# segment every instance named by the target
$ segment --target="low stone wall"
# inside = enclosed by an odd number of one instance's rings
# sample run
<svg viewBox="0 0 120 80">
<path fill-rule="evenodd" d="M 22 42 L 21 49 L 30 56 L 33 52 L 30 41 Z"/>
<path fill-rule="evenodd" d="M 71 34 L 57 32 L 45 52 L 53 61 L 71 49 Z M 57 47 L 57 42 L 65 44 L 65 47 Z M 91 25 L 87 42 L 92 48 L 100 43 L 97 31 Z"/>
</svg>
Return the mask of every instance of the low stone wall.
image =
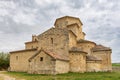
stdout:
<svg viewBox="0 0 120 80">
<path fill-rule="evenodd" d="M 101 71 L 101 62 L 99 61 L 87 61 L 87 72 L 97 72 Z"/>
<path fill-rule="evenodd" d="M 112 68 L 113 72 L 117 72 L 120 71 L 120 66 L 113 66 Z"/>
</svg>

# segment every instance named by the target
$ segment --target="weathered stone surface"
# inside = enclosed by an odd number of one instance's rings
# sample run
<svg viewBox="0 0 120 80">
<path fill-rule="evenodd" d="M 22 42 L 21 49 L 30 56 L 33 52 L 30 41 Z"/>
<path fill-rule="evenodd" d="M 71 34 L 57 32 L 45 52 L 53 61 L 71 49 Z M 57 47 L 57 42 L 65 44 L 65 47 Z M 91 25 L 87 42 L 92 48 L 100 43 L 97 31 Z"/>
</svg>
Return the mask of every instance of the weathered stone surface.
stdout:
<svg viewBox="0 0 120 80">
<path fill-rule="evenodd" d="M 26 50 L 23 51 L 11 52 L 10 57 L 10 70 L 13 71 L 26 72 L 28 71 L 29 65 L 28 59 L 36 52 L 36 48 L 34 51 L 34 49 L 32 50 L 28 50 L 24 51 Z"/>
<path fill-rule="evenodd" d="M 69 71 L 69 61 L 56 60 L 55 70 L 56 74 L 64 73 L 68 73 Z"/>
<path fill-rule="evenodd" d="M 101 58 L 102 61 L 101 64 L 102 65 L 101 68 L 102 71 L 112 71 L 111 57 L 111 51 L 102 51 L 104 50 L 100 51 L 92 52 L 93 57 L 94 56 L 98 56 L 97 57 Z"/>
<path fill-rule="evenodd" d="M 33 60 L 29 62 L 29 68 L 28 73 L 32 73 L 35 74 L 33 73 L 40 74 L 52 74 L 53 72 L 52 71 L 54 70 L 55 62 L 56 61 L 52 60 L 52 58 L 46 54 L 44 53 L 46 52 L 41 51 L 38 55 L 33 58 L 35 59 L 31 59 Z M 39 60 L 42 58 L 44 60 Z"/>
<path fill-rule="evenodd" d="M 81 51 L 70 51 L 69 58 L 70 56 L 70 64 L 69 62 L 70 66 L 70 72 L 81 72 L 82 73 L 86 71 L 86 53 Z"/>
<path fill-rule="evenodd" d="M 102 67 L 101 62 L 102 61 L 87 61 L 87 72 L 97 72 L 101 71 L 101 65 Z"/>
</svg>

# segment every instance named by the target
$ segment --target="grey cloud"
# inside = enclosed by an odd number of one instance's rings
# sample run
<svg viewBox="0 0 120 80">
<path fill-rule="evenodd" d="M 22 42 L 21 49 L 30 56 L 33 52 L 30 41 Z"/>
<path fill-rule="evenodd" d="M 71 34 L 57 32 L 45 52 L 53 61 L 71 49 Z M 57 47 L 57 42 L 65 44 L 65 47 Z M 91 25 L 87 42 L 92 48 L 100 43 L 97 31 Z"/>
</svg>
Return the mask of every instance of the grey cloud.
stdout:
<svg viewBox="0 0 120 80">
<path fill-rule="evenodd" d="M 30 30 L 30 26 L 23 24 L 18 24 L 14 22 L 11 18 L 7 17 L 3 17 L 4 21 L 5 22 L 0 22 L 0 31 L 3 31 L 5 33 L 17 33 L 15 34 L 20 33 L 29 32 Z"/>
<path fill-rule="evenodd" d="M 120 61 L 119 57 L 116 57 L 116 55 L 120 56 L 119 53 L 120 53 L 119 49 L 120 39 L 120 28 L 119 24 L 120 16 L 118 13 L 120 12 L 120 4 L 119 0 L 106 0 L 106 2 L 100 2 L 100 0 L 63 0 L 65 1 L 57 0 L 50 1 L 44 0 L 38 0 L 36 1 L 41 1 L 40 3 L 34 2 L 37 0 L 10 0 L 14 2 L 12 4 L 15 6 L 11 7 L 8 4 L 5 10 L 7 13 L 5 16 L 1 15 L 0 16 L 0 40 L 2 43 L 0 43 L 0 46 L 1 44 L 3 48 L 0 48 L 1 51 L 8 51 L 15 50 L 20 48 L 20 49 L 24 47 L 23 45 L 25 41 L 27 41 L 31 40 L 31 35 L 34 34 L 39 34 L 53 26 L 55 19 L 62 16 L 66 15 L 70 15 L 79 17 L 83 23 L 83 31 L 87 34 L 86 39 L 89 39 L 94 41 L 98 43 L 105 44 L 105 46 L 109 46 L 112 47 L 113 51 L 112 57 L 113 55 L 113 61 Z M 19 43 L 15 43 L 16 39 Z M 7 39 L 12 42 L 9 42 L 5 39 Z M 6 45 L 10 45 L 7 47 L 6 49 Z M 43 3 L 45 4 L 41 4 L 41 2 Z M 3 43 L 5 43 L 7 44 L 3 44 Z M 21 15 L 22 17 L 19 16 Z"/>
<path fill-rule="evenodd" d="M 13 2 L 14 2 L 19 6 L 17 7 L 21 7 L 26 8 L 27 7 L 32 9 L 33 7 L 34 9 L 36 4 L 34 0 L 13 0 Z"/>
<path fill-rule="evenodd" d="M 85 3 L 84 0 L 66 0 L 66 3 L 68 3 L 68 6 L 72 8 L 79 9 L 85 7 Z"/>
</svg>

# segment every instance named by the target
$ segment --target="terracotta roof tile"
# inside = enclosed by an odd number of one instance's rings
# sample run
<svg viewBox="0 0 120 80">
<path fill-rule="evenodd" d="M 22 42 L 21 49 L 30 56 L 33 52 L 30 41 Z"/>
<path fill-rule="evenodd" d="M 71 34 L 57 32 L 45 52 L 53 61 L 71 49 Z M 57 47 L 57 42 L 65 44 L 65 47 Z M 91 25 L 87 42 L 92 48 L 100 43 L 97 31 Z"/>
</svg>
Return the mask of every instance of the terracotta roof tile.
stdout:
<svg viewBox="0 0 120 80">
<path fill-rule="evenodd" d="M 94 43 L 96 46 L 96 43 L 88 40 L 86 40 L 81 39 L 76 42 L 78 43 Z"/>
<path fill-rule="evenodd" d="M 45 53 L 49 55 L 55 59 L 64 60 L 69 60 L 68 56 L 64 56 L 66 55 L 56 53 L 50 50 L 44 50 Z"/>
<path fill-rule="evenodd" d="M 61 55 L 56 53 L 51 50 L 46 50 L 43 49 L 39 50 L 37 53 L 36 51 L 36 55 L 35 53 L 30 59 L 29 57 L 29 61 L 30 61 L 36 56 L 39 54 L 40 54 L 41 51 L 45 52 L 45 53 L 55 59 L 62 60 L 69 61 L 69 58 L 66 56 L 62 54 Z"/>
<path fill-rule="evenodd" d="M 32 43 L 37 43 L 39 41 L 28 41 L 30 42 L 25 42 L 25 44 Z"/>
<path fill-rule="evenodd" d="M 67 27 L 70 27 L 74 25 L 78 25 L 77 26 L 79 29 L 79 25 L 76 23 L 71 24 L 67 25 Z"/>
<path fill-rule="evenodd" d="M 87 52 L 82 51 L 82 49 L 81 48 L 73 47 L 68 51 L 73 52 L 82 52 L 87 54 Z"/>
<path fill-rule="evenodd" d="M 101 59 L 97 57 L 93 56 L 86 56 L 87 61 L 101 61 Z"/>
<path fill-rule="evenodd" d="M 34 48 L 32 49 L 27 49 L 15 51 L 10 52 L 10 53 L 14 53 L 27 51 L 36 51 L 38 49 Z"/>
<path fill-rule="evenodd" d="M 108 47 L 106 47 L 102 45 L 97 45 L 91 50 L 96 51 L 101 51 L 112 50 Z"/>
</svg>

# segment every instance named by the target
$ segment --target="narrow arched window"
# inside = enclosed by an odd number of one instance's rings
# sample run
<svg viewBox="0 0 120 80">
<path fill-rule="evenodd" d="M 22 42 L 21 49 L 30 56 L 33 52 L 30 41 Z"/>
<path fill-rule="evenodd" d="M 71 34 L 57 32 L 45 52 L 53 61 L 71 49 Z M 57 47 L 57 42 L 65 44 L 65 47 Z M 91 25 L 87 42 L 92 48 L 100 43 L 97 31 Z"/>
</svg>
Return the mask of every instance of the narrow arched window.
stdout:
<svg viewBox="0 0 120 80">
<path fill-rule="evenodd" d="M 51 38 L 51 42 L 53 45 L 53 38 Z"/>
<path fill-rule="evenodd" d="M 18 60 L 18 56 L 16 56 L 16 60 Z"/>
</svg>

